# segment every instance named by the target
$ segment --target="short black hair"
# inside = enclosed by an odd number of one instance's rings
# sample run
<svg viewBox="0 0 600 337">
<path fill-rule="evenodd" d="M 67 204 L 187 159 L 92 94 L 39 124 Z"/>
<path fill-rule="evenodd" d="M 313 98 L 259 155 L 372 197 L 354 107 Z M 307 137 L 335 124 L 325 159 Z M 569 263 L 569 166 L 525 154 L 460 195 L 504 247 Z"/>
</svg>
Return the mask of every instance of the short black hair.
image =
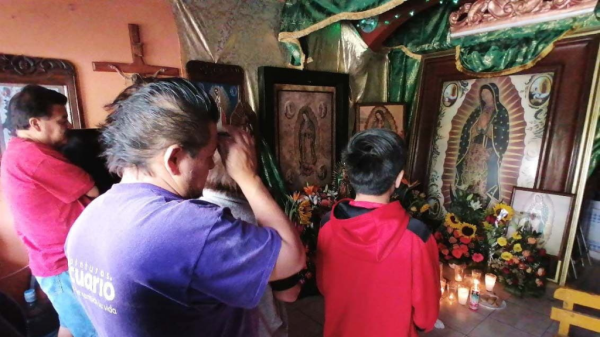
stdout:
<svg viewBox="0 0 600 337">
<path fill-rule="evenodd" d="M 39 85 L 31 84 L 26 86 L 18 93 L 12 97 L 8 105 L 8 115 L 4 125 L 13 135 L 16 130 L 25 130 L 29 129 L 29 118 L 35 118 L 52 117 L 52 105 L 59 105 L 64 106 L 67 102 L 67 96 Z"/>
<path fill-rule="evenodd" d="M 406 161 L 405 147 L 404 140 L 397 134 L 389 130 L 383 129 L 370 129 L 358 133 L 351 138 L 343 154 L 343 162 L 346 167 L 351 185 L 357 193 L 369 195 L 382 195 L 392 187 L 399 174 L 404 168 Z"/>
<path fill-rule="evenodd" d="M 217 123 L 219 114 L 216 106 L 207 93 L 197 87 L 188 80 L 181 78 L 169 78 L 146 84 L 129 93 L 126 98 L 114 105 L 114 109 L 101 129 L 101 142 L 104 147 L 103 155 L 106 159 L 109 171 L 122 177 L 123 170 L 128 167 L 135 167 L 152 174 L 146 162 L 161 150 L 173 144 L 178 144 L 192 156 L 196 156 L 199 150 L 208 144 L 210 137 L 209 127 L 211 123 Z"/>
</svg>

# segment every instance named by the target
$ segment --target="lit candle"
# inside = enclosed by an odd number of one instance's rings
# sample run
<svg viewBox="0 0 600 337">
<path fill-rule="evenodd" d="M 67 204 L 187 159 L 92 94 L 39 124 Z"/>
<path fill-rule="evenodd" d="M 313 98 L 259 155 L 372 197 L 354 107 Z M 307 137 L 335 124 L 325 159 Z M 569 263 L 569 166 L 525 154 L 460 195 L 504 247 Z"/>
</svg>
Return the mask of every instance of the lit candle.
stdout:
<svg viewBox="0 0 600 337">
<path fill-rule="evenodd" d="M 453 304 L 455 299 L 454 294 L 453 292 L 450 292 L 448 298 L 449 303 L 452 304 Z"/>
<path fill-rule="evenodd" d="M 475 279 L 473 283 L 473 288 L 474 290 L 479 291 L 479 283 L 480 283 L 478 279 Z"/>
<path fill-rule="evenodd" d="M 441 294 L 443 298 L 443 296 L 445 291 L 446 285 L 446 279 L 442 278 L 440 281 L 441 289 Z"/>
<path fill-rule="evenodd" d="M 493 292 L 497 277 L 496 276 L 496 275 L 488 273 L 488 274 L 485 275 L 485 286 L 487 291 L 492 292 Z"/>
<path fill-rule="evenodd" d="M 482 271 L 477 269 L 473 269 L 471 273 L 473 279 L 476 280 L 480 280 L 482 275 Z"/>
<path fill-rule="evenodd" d="M 477 288 L 476 289 L 477 284 L 474 285 L 476 286 L 472 289 L 469 304 L 469 309 L 474 310 L 472 311 L 477 311 L 479 307 L 480 295 L 480 294 Z"/>
<path fill-rule="evenodd" d="M 459 287 L 458 292 L 458 300 L 459 304 L 464 305 L 466 306 L 469 295 L 469 289 L 465 287 Z"/>
<path fill-rule="evenodd" d="M 459 266 L 457 266 L 454 268 L 455 274 L 455 281 L 458 282 L 462 282 L 463 280 L 464 275 L 464 271 L 463 267 Z"/>
</svg>

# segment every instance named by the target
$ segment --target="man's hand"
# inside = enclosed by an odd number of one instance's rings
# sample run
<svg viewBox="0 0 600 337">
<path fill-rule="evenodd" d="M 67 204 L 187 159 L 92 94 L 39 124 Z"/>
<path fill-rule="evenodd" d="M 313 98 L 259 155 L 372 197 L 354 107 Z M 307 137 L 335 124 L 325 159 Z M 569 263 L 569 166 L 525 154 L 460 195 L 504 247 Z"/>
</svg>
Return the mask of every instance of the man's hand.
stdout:
<svg viewBox="0 0 600 337">
<path fill-rule="evenodd" d="M 223 126 L 224 131 L 228 134 L 220 134 L 219 139 L 218 150 L 227 173 L 240 185 L 255 178 L 257 173 L 257 167 L 256 150 L 253 137 L 248 133 L 234 126 Z"/>
</svg>

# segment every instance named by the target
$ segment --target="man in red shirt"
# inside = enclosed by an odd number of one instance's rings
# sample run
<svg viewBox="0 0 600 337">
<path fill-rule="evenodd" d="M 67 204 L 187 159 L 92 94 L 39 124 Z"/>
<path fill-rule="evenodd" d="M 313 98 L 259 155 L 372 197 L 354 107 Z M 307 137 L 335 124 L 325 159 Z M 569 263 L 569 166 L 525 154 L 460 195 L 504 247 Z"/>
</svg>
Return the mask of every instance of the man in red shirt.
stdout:
<svg viewBox="0 0 600 337">
<path fill-rule="evenodd" d="M 98 197 L 98 191 L 91 177 L 81 169 L 70 163 L 57 149 L 66 143 L 66 131 L 71 127 L 66 109 L 67 98 L 62 94 L 37 85 L 28 85 L 12 98 L 9 105 L 9 115 L 6 123 L 13 135 L 2 158 L 0 173 L 2 188 L 13 216 L 16 230 L 26 247 L 29 255 L 29 267 L 58 313 L 62 329 L 67 329 L 76 337 L 96 336 L 95 330 L 73 292 L 68 272 L 68 265 L 64 250 L 65 241 L 70 228 L 83 210 L 89 198 Z"/>
<path fill-rule="evenodd" d="M 381 129 L 370 129 L 357 134 L 350 141 L 343 158 L 351 184 L 357 194 L 355 200 L 342 200 L 333 207 L 332 212 L 325 216 L 318 238 L 317 263 L 317 284 L 325 299 L 325 337 L 368 337 L 417 336 L 417 330 L 430 330 L 434 327 L 439 311 L 440 289 L 437 245 L 426 225 L 418 220 L 411 218 L 398 201 L 390 203 L 390 197 L 395 189 L 399 187 L 404 173 L 405 153 L 403 140 L 392 131 Z"/>
</svg>

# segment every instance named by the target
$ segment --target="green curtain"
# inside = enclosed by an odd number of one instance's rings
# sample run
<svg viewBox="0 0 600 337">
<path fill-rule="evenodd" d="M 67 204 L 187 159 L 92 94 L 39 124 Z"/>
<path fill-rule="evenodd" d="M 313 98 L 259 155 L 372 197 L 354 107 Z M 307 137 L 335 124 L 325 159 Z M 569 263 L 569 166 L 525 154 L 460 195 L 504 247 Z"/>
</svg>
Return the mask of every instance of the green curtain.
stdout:
<svg viewBox="0 0 600 337">
<path fill-rule="evenodd" d="M 294 32 L 301 31 L 321 22 L 328 20 L 335 22 L 345 19 L 350 19 L 354 20 L 356 18 L 349 18 L 343 14 L 351 15 L 353 13 L 357 13 L 376 9 L 382 6 L 387 6 L 381 10 L 386 11 L 403 2 L 396 0 L 300 0 L 286 0 L 282 13 L 281 32 Z M 330 19 L 340 14 L 340 18 L 334 21 Z M 381 13 L 371 14 L 376 15 Z"/>
<path fill-rule="evenodd" d="M 498 73 L 508 69 L 512 72 L 520 71 L 532 66 L 540 59 L 547 55 L 552 49 L 553 44 L 566 33 L 575 28 L 588 28 L 599 24 L 593 15 L 586 15 L 572 18 L 551 21 L 538 24 L 501 30 L 459 38 L 451 40 L 454 46 L 460 46 L 459 62 L 462 67 L 461 71 L 476 73 L 481 77 L 503 75 Z"/>
<path fill-rule="evenodd" d="M 428 10 L 410 20 L 394 33 L 386 42 L 386 46 L 404 46 L 408 53 L 401 49 L 392 49 L 389 55 L 390 63 L 388 85 L 388 101 L 406 104 L 408 112 L 406 130 L 410 130 L 416 94 L 416 90 L 419 78 L 420 56 L 415 54 L 422 54 L 449 49 L 453 47 L 449 38 L 448 21 L 449 15 L 457 6 L 451 2 L 446 3 Z"/>
</svg>

